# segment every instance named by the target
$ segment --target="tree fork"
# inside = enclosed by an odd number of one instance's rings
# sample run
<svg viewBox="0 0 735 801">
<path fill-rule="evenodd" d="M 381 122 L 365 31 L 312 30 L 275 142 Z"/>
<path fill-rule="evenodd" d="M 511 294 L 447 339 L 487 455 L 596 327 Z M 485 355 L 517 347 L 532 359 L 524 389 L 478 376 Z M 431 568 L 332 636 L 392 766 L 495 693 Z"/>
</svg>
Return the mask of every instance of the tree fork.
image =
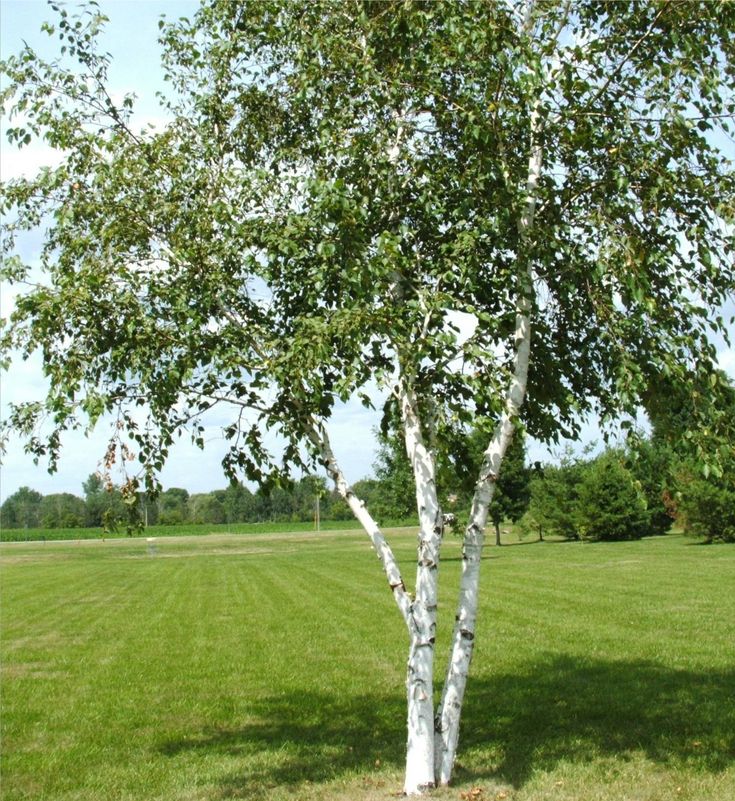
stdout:
<svg viewBox="0 0 735 801">
<path fill-rule="evenodd" d="M 481 558 L 489 507 L 496 487 L 502 461 L 512 438 L 515 424 L 526 394 L 530 353 L 533 274 L 529 256 L 524 252 L 525 268 L 522 278 L 522 290 L 517 302 L 515 340 L 514 372 L 506 394 L 504 412 L 484 455 L 463 544 L 463 558 L 457 614 L 442 695 L 435 719 L 435 771 L 438 785 L 447 785 L 451 780 L 458 741 L 462 705 L 475 643 L 475 626 L 478 601 Z M 526 184 L 526 201 L 518 226 L 521 246 L 527 246 L 535 216 L 538 186 L 544 154 L 539 140 L 542 126 L 537 102 L 530 118 L 531 147 Z M 529 3 L 526 25 L 530 24 L 532 3 Z"/>
</svg>

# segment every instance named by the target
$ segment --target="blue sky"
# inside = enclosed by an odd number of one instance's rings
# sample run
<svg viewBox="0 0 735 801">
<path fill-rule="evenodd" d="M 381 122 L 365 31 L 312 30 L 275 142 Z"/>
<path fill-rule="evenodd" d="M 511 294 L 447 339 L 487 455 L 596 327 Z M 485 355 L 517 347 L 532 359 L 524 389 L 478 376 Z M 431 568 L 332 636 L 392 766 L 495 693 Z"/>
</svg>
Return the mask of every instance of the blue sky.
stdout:
<svg viewBox="0 0 735 801">
<path fill-rule="evenodd" d="M 194 0 L 100 0 L 100 8 L 110 18 L 102 42 L 113 57 L 109 78 L 113 96 L 135 91 L 138 97 L 136 122 L 140 125 L 161 118 L 155 94 L 163 85 L 159 63 L 158 20 L 162 13 L 171 18 L 191 15 L 199 4 Z M 81 483 L 96 469 L 105 449 L 107 439 L 104 427 L 89 436 L 71 435 L 66 440 L 58 473 L 49 476 L 44 465 L 36 466 L 17 440 L 11 440 L 0 475 L 0 501 L 25 484 L 46 494 L 57 492 L 81 493 Z M 204 452 L 185 442 L 176 446 L 162 475 L 164 486 L 183 486 L 191 492 L 205 492 L 227 485 L 220 464 L 225 449 L 219 430 L 228 420 L 210 418 L 206 434 L 208 444 Z M 373 431 L 379 420 L 378 414 L 365 411 L 359 404 L 348 404 L 340 409 L 330 425 L 330 432 L 337 455 L 350 481 L 370 474 L 375 452 Z M 58 43 L 40 31 L 41 23 L 55 15 L 42 0 L 0 0 L 0 55 L 6 57 L 20 49 L 24 40 L 42 54 L 51 55 Z M 9 402 L 43 398 L 45 385 L 38 358 L 14 364 L 10 373 L 2 376 L 0 403 L 4 412 Z M 0 146 L 0 174 L 5 179 L 21 174 L 32 174 L 40 165 L 53 164 L 54 155 L 47 147 L 35 144 L 19 152 L 5 144 L 4 136 Z M 721 366 L 735 376 L 735 353 L 721 346 Z M 12 308 L 13 291 L 5 286 L 0 297 L 3 317 Z M 23 256 L 32 259 L 41 242 L 29 237 L 23 240 Z M 548 459 L 548 450 L 533 443 L 529 451 L 532 459 Z M 584 430 L 586 440 L 596 437 L 595 427 L 591 425 Z"/>
</svg>

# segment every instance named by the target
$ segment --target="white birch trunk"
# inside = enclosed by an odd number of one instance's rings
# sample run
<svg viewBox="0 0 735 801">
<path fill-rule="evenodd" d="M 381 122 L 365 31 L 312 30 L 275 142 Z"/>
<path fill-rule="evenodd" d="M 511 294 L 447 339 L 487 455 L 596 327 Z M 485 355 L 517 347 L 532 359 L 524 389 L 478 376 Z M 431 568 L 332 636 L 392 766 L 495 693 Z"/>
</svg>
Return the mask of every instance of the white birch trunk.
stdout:
<svg viewBox="0 0 735 801">
<path fill-rule="evenodd" d="M 406 685 L 407 689 L 408 731 L 404 794 L 419 795 L 435 786 L 433 679 L 434 649 L 436 629 L 437 595 L 439 554 L 443 529 L 435 482 L 435 458 L 425 444 L 416 399 L 411 387 L 403 383 L 400 393 L 407 453 L 414 472 L 420 526 L 417 559 L 416 594 L 411 606 L 410 642 Z"/>
<path fill-rule="evenodd" d="M 424 445 L 415 399 L 409 390 L 402 397 L 407 450 L 415 472 L 417 500 L 421 525 L 419 537 L 416 593 L 413 601 L 406 590 L 395 558 L 382 533 L 365 506 L 350 487 L 335 458 L 325 427 L 314 420 L 308 436 L 321 458 L 339 493 L 345 500 L 370 537 L 382 565 L 397 604 L 407 624 L 410 640 L 407 677 L 408 734 L 404 791 L 406 795 L 420 795 L 435 786 L 434 757 L 433 666 L 437 600 L 437 572 L 442 531 L 441 514 L 435 489 L 435 464 L 433 456 Z"/>
<path fill-rule="evenodd" d="M 531 263 L 523 253 L 526 263 L 516 317 L 514 374 L 507 393 L 504 412 L 485 453 L 463 542 L 463 559 L 458 604 L 445 682 L 435 722 L 435 771 L 438 784 L 446 785 L 450 782 L 457 749 L 461 711 L 474 647 L 481 557 L 488 512 L 503 459 L 513 435 L 514 425 L 525 397 L 530 353 L 531 314 L 533 289 Z M 537 188 L 542 165 L 542 150 L 539 142 L 540 124 L 538 109 L 534 109 L 531 118 L 531 145 L 526 186 L 526 203 L 519 225 L 521 248 L 527 242 L 533 223 L 537 199 Z"/>
</svg>

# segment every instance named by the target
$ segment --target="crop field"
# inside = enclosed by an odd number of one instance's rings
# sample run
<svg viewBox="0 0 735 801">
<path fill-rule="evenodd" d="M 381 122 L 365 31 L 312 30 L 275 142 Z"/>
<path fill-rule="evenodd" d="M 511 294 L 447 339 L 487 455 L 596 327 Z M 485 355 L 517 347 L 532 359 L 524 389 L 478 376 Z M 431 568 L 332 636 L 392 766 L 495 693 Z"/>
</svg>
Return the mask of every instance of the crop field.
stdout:
<svg viewBox="0 0 735 801">
<path fill-rule="evenodd" d="M 2 569 L 2 800 L 7 801 L 166 801 L 283 800 L 374 801 L 396 797 L 402 786 L 405 718 L 403 681 L 408 638 L 365 535 L 349 531 L 228 534 L 158 539 L 153 550 L 143 538 L 68 542 L 6 543 L 0 546 Z M 624 544 L 522 543 L 485 549 L 477 645 L 465 708 L 455 784 L 436 798 L 481 801 L 724 801 L 735 797 L 735 549 L 731 546 L 701 546 L 675 535 Z M 442 564 L 438 673 L 444 665 L 461 560 L 457 539 L 447 537 Z M 407 579 L 412 579 L 414 532 L 405 528 L 390 532 Z"/>
</svg>

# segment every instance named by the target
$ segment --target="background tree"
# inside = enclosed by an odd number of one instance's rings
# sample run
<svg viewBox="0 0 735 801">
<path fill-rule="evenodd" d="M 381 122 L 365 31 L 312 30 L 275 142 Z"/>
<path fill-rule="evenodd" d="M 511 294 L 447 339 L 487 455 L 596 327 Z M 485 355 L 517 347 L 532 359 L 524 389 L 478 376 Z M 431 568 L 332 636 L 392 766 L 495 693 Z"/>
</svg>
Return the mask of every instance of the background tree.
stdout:
<svg viewBox="0 0 735 801">
<path fill-rule="evenodd" d="M 107 486 L 99 474 L 94 473 L 89 475 L 82 485 L 85 499 L 85 525 L 91 527 L 110 527 L 116 521 L 121 521 L 125 516 L 125 509 L 119 489 L 110 484 Z"/>
<path fill-rule="evenodd" d="M 631 474 L 622 463 L 623 455 L 617 450 L 609 450 L 585 465 L 578 488 L 578 512 L 579 530 L 585 540 L 618 540 L 639 539 L 650 532 L 650 520 L 644 495 Z"/>
<path fill-rule="evenodd" d="M 559 465 L 545 465 L 531 481 L 531 502 L 525 526 L 540 532 L 571 539 L 612 540 L 636 539 L 648 535 L 666 533 L 673 523 L 675 483 L 672 472 L 675 462 L 671 452 L 659 444 L 655 446 L 649 441 L 638 439 L 632 452 L 610 447 L 594 459 L 576 456 L 569 450 L 564 453 Z"/>
<path fill-rule="evenodd" d="M 203 524 L 218 524 L 232 521 L 226 521 L 226 513 L 223 502 L 223 498 L 225 491 L 216 491 L 218 492 L 193 494 L 189 498 L 188 505 L 189 517 L 192 523 Z"/>
<path fill-rule="evenodd" d="M 4 528 L 31 528 L 38 527 L 40 523 L 40 507 L 42 500 L 41 494 L 36 491 L 24 486 L 7 498 L 0 510 L 0 519 Z"/>
<path fill-rule="evenodd" d="M 379 493 L 373 495 L 371 510 L 382 520 L 401 520 L 415 518 L 416 508 L 415 485 L 412 466 L 406 453 L 406 447 L 402 433 L 392 435 L 380 434 L 378 441 L 379 445 L 374 468 Z"/>
<path fill-rule="evenodd" d="M 686 532 L 692 535 L 703 538 L 708 542 L 719 540 L 726 542 L 735 542 L 735 458 L 726 473 L 719 479 L 712 476 L 705 478 L 701 476 L 694 466 L 682 466 L 679 477 L 681 489 L 679 502 L 680 518 Z"/>
<path fill-rule="evenodd" d="M 150 526 L 158 524 L 158 508 L 157 499 L 145 491 L 139 491 L 137 501 L 139 512 L 139 517 L 143 527 Z"/>
<path fill-rule="evenodd" d="M 158 499 L 158 511 L 159 522 L 163 525 L 176 525 L 189 521 L 189 494 L 187 490 L 183 488 L 172 487 L 167 489 L 161 493 Z"/>
<path fill-rule="evenodd" d="M 225 522 L 240 522 L 254 519 L 254 504 L 253 493 L 239 481 L 235 481 L 230 483 L 228 487 L 224 490 L 221 501 L 224 509 Z"/>
<path fill-rule="evenodd" d="M 708 541 L 719 540 L 727 542 L 735 542 L 735 448 L 732 440 L 725 440 L 720 449 L 721 463 L 713 467 L 706 465 L 704 471 L 700 470 L 696 460 L 690 458 L 675 462 L 677 505 L 685 530 Z M 668 398 L 659 397 L 653 416 L 656 435 L 662 427 L 682 431 L 683 417 L 691 413 L 691 403 L 679 393 L 671 393 Z M 722 386 L 725 396 L 725 401 L 719 415 L 714 415 L 711 425 L 727 429 L 735 419 L 735 384 L 720 370 L 711 375 L 710 384 Z"/>
<path fill-rule="evenodd" d="M 528 513 L 534 527 L 543 534 L 553 535 L 573 540 L 580 539 L 579 491 L 585 470 L 586 460 L 581 456 L 576 456 L 572 450 L 568 449 L 561 454 L 559 465 L 544 465 L 533 478 L 530 485 L 531 496 Z"/>
<path fill-rule="evenodd" d="M 735 420 L 735 384 L 722 370 L 714 370 L 705 382 L 699 382 L 690 395 L 668 379 L 650 389 L 645 398 L 646 408 L 653 427 L 649 457 L 644 450 L 644 461 L 652 458 L 651 470 L 645 472 L 650 476 L 666 476 L 673 490 L 664 490 L 666 499 L 673 495 L 670 505 L 681 514 L 681 522 L 686 530 L 709 541 L 716 539 L 731 541 L 733 524 L 732 509 L 735 470 L 732 428 Z M 681 449 L 670 450 L 665 442 L 672 440 L 680 444 L 691 439 L 689 427 L 700 412 L 695 407 L 713 403 L 712 398 L 717 394 L 714 390 L 719 390 L 720 401 L 708 412 L 706 425 L 720 434 L 719 461 L 715 464 L 706 464 L 702 470 L 699 451 L 681 456 Z"/>
<path fill-rule="evenodd" d="M 58 493 L 49 495 L 43 497 L 39 506 L 40 523 L 45 528 L 76 528 L 84 526 L 86 515 L 86 506 L 83 500 L 69 493 Z"/>
<path fill-rule="evenodd" d="M 676 488 L 675 473 L 678 460 L 674 451 L 664 438 L 654 432 L 652 437 L 637 440 L 630 446 L 627 456 L 627 466 L 638 485 L 645 499 L 648 516 L 647 530 L 650 535 L 661 535 L 667 533 L 673 524 L 676 513 Z"/>
<path fill-rule="evenodd" d="M 521 519 L 529 507 L 531 494 L 530 484 L 531 476 L 531 470 L 526 464 L 526 451 L 524 438 L 522 434 L 516 433 L 506 453 L 503 465 L 503 470 L 497 482 L 497 487 L 490 510 L 490 517 L 495 527 L 496 545 L 501 545 L 500 524 L 505 520 L 510 520 L 515 523 Z"/>
<path fill-rule="evenodd" d="M 5 62 L 7 110 L 22 116 L 8 134 L 20 146 L 38 135 L 65 154 L 59 167 L 4 186 L 6 277 L 24 283 L 32 269 L 13 252 L 17 232 L 42 227 L 41 280 L 29 282 L 2 337 L 5 350 L 42 351 L 49 395 L 11 409 L 9 422 L 54 468 L 64 430 L 114 416 L 108 460 L 131 466 L 131 443 L 152 487 L 176 433 L 185 429 L 203 447 L 201 415 L 214 406 L 231 409 L 227 474 L 267 484 L 320 461 L 375 546 L 408 634 L 406 793 L 416 794 L 451 778 L 468 669 L 473 654 L 481 552 L 489 507 L 517 424 L 546 442 L 577 431 L 583 416 L 596 412 L 604 425 L 635 410 L 648 389 L 663 375 L 692 400 L 690 449 L 721 473 L 721 429 L 703 424 L 716 413 L 722 389 L 715 380 L 704 399 L 699 390 L 715 371 L 708 335 L 727 328 L 717 311 L 733 291 L 733 168 L 707 135 L 717 125 L 731 130 L 735 9 L 732 4 L 528 3 L 245 3 L 211 0 L 193 18 L 162 25 L 163 66 L 171 92 L 163 108 L 171 122 L 161 131 L 133 129 L 130 96 L 117 105 L 107 87 L 108 58 L 97 42 L 103 20 L 93 6 L 75 20 L 62 8 L 56 24 L 68 61 L 44 61 L 28 48 Z M 353 398 L 386 405 L 385 413 L 400 422 L 415 485 L 419 527 L 415 586 L 409 591 L 381 529 L 349 484 L 334 456 L 326 425 L 337 403 Z M 442 697 L 434 709 L 434 649 L 442 520 L 436 480 L 438 453 L 452 451 L 476 417 L 494 422 L 476 480 L 463 541 L 462 575 Z M 453 321 L 466 314 L 475 324 L 468 338 Z M 134 474 L 120 492 L 129 498 L 139 479 Z"/>
</svg>

